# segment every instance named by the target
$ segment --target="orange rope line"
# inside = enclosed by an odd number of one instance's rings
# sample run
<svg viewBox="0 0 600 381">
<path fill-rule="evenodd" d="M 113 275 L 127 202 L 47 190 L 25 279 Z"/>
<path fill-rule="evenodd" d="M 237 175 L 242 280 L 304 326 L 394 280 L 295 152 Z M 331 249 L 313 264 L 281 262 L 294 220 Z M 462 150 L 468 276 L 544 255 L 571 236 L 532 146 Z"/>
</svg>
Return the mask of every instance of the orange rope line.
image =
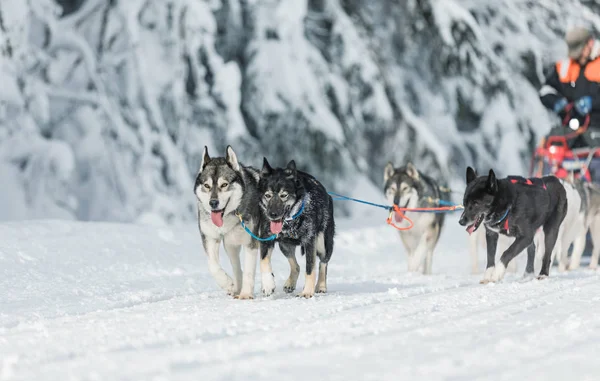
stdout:
<svg viewBox="0 0 600 381">
<path fill-rule="evenodd" d="M 462 208 L 464 207 L 461 205 L 450 206 L 440 207 L 416 208 L 401 208 L 397 205 L 393 205 L 393 209 L 391 209 L 387 219 L 386 218 L 386 223 L 391 226 L 400 231 L 409 230 L 414 227 L 414 222 L 404 214 L 407 212 L 416 211 L 451 211 Z M 409 226 L 405 227 L 402 227 L 395 224 L 392 219 L 394 212 L 398 213 L 404 219 L 409 222 Z"/>
</svg>

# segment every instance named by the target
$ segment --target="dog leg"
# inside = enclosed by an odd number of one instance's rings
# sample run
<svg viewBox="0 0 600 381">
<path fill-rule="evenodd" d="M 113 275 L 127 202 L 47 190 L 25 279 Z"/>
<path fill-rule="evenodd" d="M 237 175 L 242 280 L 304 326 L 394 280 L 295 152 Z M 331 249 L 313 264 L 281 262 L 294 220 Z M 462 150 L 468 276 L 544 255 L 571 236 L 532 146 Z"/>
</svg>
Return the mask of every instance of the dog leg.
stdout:
<svg viewBox="0 0 600 381">
<path fill-rule="evenodd" d="M 545 247 L 544 256 L 542 260 L 542 265 L 538 279 L 542 279 L 548 276 L 549 274 L 552 258 L 552 253 L 554 250 L 556 242 L 558 238 L 559 227 L 560 221 L 556 222 L 558 220 L 555 218 L 552 223 L 544 226 L 544 243 Z"/>
<path fill-rule="evenodd" d="M 550 266 L 551 268 L 556 258 L 558 263 L 560 263 L 562 259 L 562 252 L 560 249 L 562 246 L 562 233 L 559 229 L 559 233 L 553 249 L 551 253 Z"/>
<path fill-rule="evenodd" d="M 534 271 L 534 267 L 536 252 L 536 246 L 534 242 L 533 244 L 529 245 L 527 249 L 527 260 L 526 267 L 524 275 L 524 279 L 525 278 L 533 277 Z"/>
<path fill-rule="evenodd" d="M 219 249 L 220 241 L 211 239 L 204 239 L 203 241 L 206 252 L 208 256 L 208 264 L 209 270 L 211 274 L 217 283 L 217 285 L 226 291 L 230 295 L 234 295 L 235 287 L 233 280 L 227 274 L 221 266 L 219 260 Z"/>
<path fill-rule="evenodd" d="M 315 241 L 305 244 L 306 268 L 305 283 L 303 291 L 297 296 L 307 298 L 313 298 L 315 290 L 316 273 L 315 269 L 316 253 Z"/>
<path fill-rule="evenodd" d="M 476 234 L 472 235 L 469 236 L 470 251 L 471 259 L 471 273 L 473 274 L 477 274 L 479 270 L 478 269 L 478 246 L 481 232 L 476 232 Z"/>
<path fill-rule="evenodd" d="M 495 259 L 496 249 L 498 241 L 498 234 L 490 230 L 486 230 L 486 235 L 487 257 L 487 263 L 485 272 L 482 281 L 479 282 L 482 284 L 486 284 L 490 282 L 492 278 L 494 272 L 495 266 Z"/>
<path fill-rule="evenodd" d="M 573 249 L 571 257 L 569 263 L 568 270 L 570 271 L 578 269 L 580 266 L 581 259 L 583 252 L 585 249 L 586 244 L 587 228 L 584 232 L 578 235 L 573 244 Z"/>
<path fill-rule="evenodd" d="M 508 265 L 507 268 L 507 272 L 514 273 L 518 272 L 517 271 L 517 265 L 516 260 L 512 260 Z"/>
<path fill-rule="evenodd" d="M 417 272 L 422 265 L 423 265 L 424 259 L 426 255 L 428 247 L 428 240 L 427 233 L 424 233 L 420 238 L 416 248 L 409 259 L 410 263 L 410 267 L 409 271 Z"/>
<path fill-rule="evenodd" d="M 284 285 L 284 291 L 287 293 L 291 293 L 295 291 L 300 270 L 300 267 L 296 259 L 295 250 L 296 252 L 296 247 L 292 245 L 288 245 L 280 243 L 280 248 L 285 257 L 287 258 L 290 266 L 290 274 Z"/>
<path fill-rule="evenodd" d="M 536 245 L 535 240 L 532 244 L 527 247 L 527 260 L 525 272 L 522 279 L 522 282 L 526 282 L 532 280 L 534 277 L 534 267 L 536 252 Z"/>
<path fill-rule="evenodd" d="M 234 291 L 234 295 L 238 295 L 242 287 L 242 270 L 240 260 L 240 256 L 241 246 L 237 245 L 229 244 L 225 239 L 224 244 L 225 250 L 229 258 L 232 267 L 233 273 Z"/>
<path fill-rule="evenodd" d="M 508 264 L 519 254 L 524 250 L 533 244 L 533 237 L 517 237 L 513 243 L 509 247 L 502 255 L 499 263 L 496 267 L 492 276 L 491 282 L 498 282 L 503 279 Z M 535 248 L 533 252 L 535 253 Z M 529 250 L 528 255 L 529 257 Z"/>
<path fill-rule="evenodd" d="M 590 226 L 590 231 L 592 239 L 593 246 L 592 253 L 590 260 L 589 268 L 593 270 L 597 269 L 598 265 L 598 261 L 600 256 L 600 222 L 599 217 L 594 217 L 594 218 Z"/>
<path fill-rule="evenodd" d="M 328 255 L 326 251 L 325 239 L 325 235 L 323 233 L 319 233 L 317 236 L 316 252 L 320 262 L 319 265 L 319 271 L 317 284 L 315 293 L 327 293 L 327 281 L 326 283 L 327 275 L 327 271 L 328 261 L 330 254 Z"/>
<path fill-rule="evenodd" d="M 241 299 L 253 299 L 256 270 L 257 259 L 258 253 L 258 248 L 254 247 L 254 248 L 250 245 L 244 247 L 244 264 L 243 281 L 241 291 L 238 298 Z"/>
<path fill-rule="evenodd" d="M 569 256 L 568 251 L 571 244 L 572 243 L 570 239 L 565 240 L 563 238 L 561 247 L 559 249 L 559 253 L 557 253 L 557 259 L 559 263 L 559 271 L 562 272 L 566 271 L 568 267 L 569 261 Z"/>
<path fill-rule="evenodd" d="M 320 262 L 319 267 L 319 272 L 317 284 L 316 289 L 316 293 L 326 293 L 327 291 L 327 283 L 326 281 L 327 277 L 327 273 L 328 263 L 324 262 Z"/>
<path fill-rule="evenodd" d="M 261 258 L 260 262 L 261 278 L 262 288 L 262 292 L 264 296 L 269 296 L 273 294 L 275 290 L 275 282 L 271 264 L 271 258 L 274 247 L 274 243 L 262 243 L 261 241 L 260 248 Z"/>
<path fill-rule="evenodd" d="M 413 238 L 410 232 L 399 232 L 400 237 L 406 252 L 407 268 L 407 272 L 412 272 L 416 271 L 413 267 L 413 259 L 412 261 L 414 251 L 412 250 L 413 246 Z"/>
<path fill-rule="evenodd" d="M 432 273 L 432 262 L 433 252 L 433 248 L 428 248 L 425 260 L 425 264 L 424 273 L 426 275 L 431 275 Z"/>
</svg>

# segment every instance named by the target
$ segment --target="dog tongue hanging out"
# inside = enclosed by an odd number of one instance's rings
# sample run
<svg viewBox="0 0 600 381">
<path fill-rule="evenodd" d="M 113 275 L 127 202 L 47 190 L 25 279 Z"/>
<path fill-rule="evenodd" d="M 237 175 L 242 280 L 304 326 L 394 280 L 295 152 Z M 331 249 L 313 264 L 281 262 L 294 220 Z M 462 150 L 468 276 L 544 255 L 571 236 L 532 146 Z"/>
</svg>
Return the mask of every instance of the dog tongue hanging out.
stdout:
<svg viewBox="0 0 600 381">
<path fill-rule="evenodd" d="M 281 233 L 283 225 L 283 224 L 282 220 L 278 220 L 276 221 L 270 221 L 270 229 L 273 234 L 277 234 Z"/>
<path fill-rule="evenodd" d="M 223 225 L 223 217 L 224 211 L 211 211 L 211 219 L 214 225 L 215 225 L 218 227 L 222 227 Z"/>
</svg>

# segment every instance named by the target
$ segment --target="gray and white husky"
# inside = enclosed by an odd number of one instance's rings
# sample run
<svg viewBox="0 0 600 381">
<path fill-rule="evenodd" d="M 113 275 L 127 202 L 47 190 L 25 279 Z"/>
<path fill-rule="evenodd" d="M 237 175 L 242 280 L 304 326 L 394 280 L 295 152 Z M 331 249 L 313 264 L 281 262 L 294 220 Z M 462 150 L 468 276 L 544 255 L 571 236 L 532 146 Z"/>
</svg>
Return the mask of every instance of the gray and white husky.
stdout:
<svg viewBox="0 0 600 381">
<path fill-rule="evenodd" d="M 568 266 L 568 270 L 579 269 L 582 255 L 585 249 L 587 232 L 590 232 L 593 248 L 589 266 L 590 269 L 596 269 L 598 265 L 598 260 L 600 256 L 600 189 L 596 184 L 584 182 L 578 179 L 574 179 L 572 174 L 568 179 L 576 188 L 581 199 L 581 207 L 577 224 L 573 227 L 576 231 L 576 236 L 571 257 Z M 579 223 L 583 218 L 583 223 Z M 563 257 L 565 262 L 568 260 Z"/>
<path fill-rule="evenodd" d="M 436 181 L 418 171 L 410 161 L 405 167 L 395 168 L 391 162 L 386 165 L 384 172 L 384 193 L 389 202 L 399 206 L 408 208 L 427 207 L 433 207 L 432 200 L 449 198 L 449 193 L 441 191 Z M 408 272 L 417 272 L 422 266 L 424 274 L 431 274 L 433 252 L 438 242 L 445 218 L 443 213 L 428 213 L 408 212 L 404 215 L 413 221 L 414 225 L 411 229 L 398 232 L 400 236 L 408 255 Z M 395 213 L 395 223 L 401 223 L 404 219 L 402 215 Z"/>
<path fill-rule="evenodd" d="M 203 245 L 208 258 L 208 264 L 209 270 L 219 286 L 235 297 L 241 299 L 253 299 L 253 293 L 259 244 L 242 227 L 238 215 L 242 217 L 246 226 L 256 235 L 258 235 L 260 213 L 257 200 L 257 186 L 259 178 L 259 171 L 251 167 L 247 167 L 240 164 L 232 148 L 228 145 L 225 157 L 210 158 L 205 146 L 201 167 L 195 182 L 194 192 L 198 200 L 197 207 L 199 227 Z M 219 260 L 219 252 L 221 241 L 230 260 L 233 271 L 233 279 L 224 271 Z M 243 273 L 240 260 L 240 252 L 243 245 L 245 255 Z"/>
</svg>

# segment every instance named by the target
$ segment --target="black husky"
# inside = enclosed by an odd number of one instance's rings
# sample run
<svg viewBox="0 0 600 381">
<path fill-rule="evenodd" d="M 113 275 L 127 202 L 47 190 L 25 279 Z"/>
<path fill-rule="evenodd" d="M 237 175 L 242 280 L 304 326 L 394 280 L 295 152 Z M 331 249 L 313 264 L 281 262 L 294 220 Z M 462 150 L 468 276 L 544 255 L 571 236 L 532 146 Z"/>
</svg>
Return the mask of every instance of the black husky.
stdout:
<svg viewBox="0 0 600 381">
<path fill-rule="evenodd" d="M 290 161 L 286 168 L 272 168 L 265 157 L 259 181 L 260 206 L 264 217 L 260 231 L 263 236 L 277 235 L 276 240 L 261 242 L 261 267 L 263 293 L 268 296 L 274 292 L 275 286 L 271 266 L 271 255 L 276 241 L 290 264 L 290 275 L 284 286 L 285 292 L 290 293 L 295 290 L 300 268 L 295 257 L 296 246 L 300 245 L 302 254 L 306 256 L 306 273 L 304 289 L 298 296 L 310 298 L 314 295 L 316 272 L 315 263 L 317 254 L 320 260 L 319 277 L 316 286 L 316 293 L 326 293 L 327 264 L 332 255 L 335 230 L 333 211 L 333 201 L 322 184 L 310 175 L 297 169 L 294 160 Z"/>
<path fill-rule="evenodd" d="M 543 228 L 545 239 L 545 250 L 539 278 L 548 276 L 551 263 L 551 254 L 557 239 L 560 226 L 567 212 L 567 198 L 565 188 L 555 176 L 529 179 L 513 176 L 498 180 L 491 169 L 488 176 L 478 176 L 472 168 L 468 167 L 466 173 L 467 187 L 464 194 L 464 211 L 458 223 L 463 226 L 468 225 L 467 230 L 471 235 L 483 222 L 486 229 L 487 253 L 487 267 L 482 283 L 495 282 L 503 278 L 508 263 L 527 247 L 527 256 L 526 275 L 532 275 L 535 256 L 534 236 L 538 228 Z M 515 237 L 515 241 L 511 245 L 502 255 L 499 265 L 495 267 L 495 257 L 498 234 Z"/>
</svg>

